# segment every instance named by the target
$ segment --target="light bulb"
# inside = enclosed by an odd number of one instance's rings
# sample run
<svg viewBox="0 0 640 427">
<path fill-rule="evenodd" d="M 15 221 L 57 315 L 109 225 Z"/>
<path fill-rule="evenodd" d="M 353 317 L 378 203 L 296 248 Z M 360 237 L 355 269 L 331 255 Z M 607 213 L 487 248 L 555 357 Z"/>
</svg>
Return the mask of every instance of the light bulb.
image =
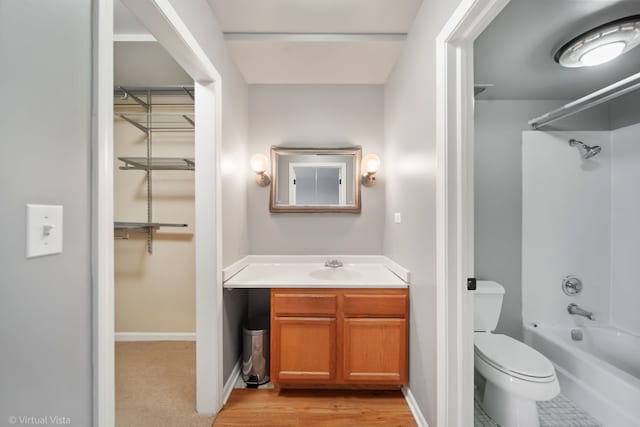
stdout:
<svg viewBox="0 0 640 427">
<path fill-rule="evenodd" d="M 364 171 L 367 173 L 376 173 L 380 165 L 380 159 L 377 155 L 373 154 L 368 154 L 364 159 L 363 163 Z"/>
<path fill-rule="evenodd" d="M 626 46 L 626 43 L 621 41 L 601 45 L 583 54 L 580 58 L 580 62 L 585 66 L 594 66 L 602 64 L 612 60 L 621 55 Z"/>
<path fill-rule="evenodd" d="M 263 173 L 267 170 L 268 166 L 268 161 L 267 157 L 261 154 L 256 154 L 252 156 L 250 160 L 250 164 L 252 169 L 255 173 Z"/>
</svg>

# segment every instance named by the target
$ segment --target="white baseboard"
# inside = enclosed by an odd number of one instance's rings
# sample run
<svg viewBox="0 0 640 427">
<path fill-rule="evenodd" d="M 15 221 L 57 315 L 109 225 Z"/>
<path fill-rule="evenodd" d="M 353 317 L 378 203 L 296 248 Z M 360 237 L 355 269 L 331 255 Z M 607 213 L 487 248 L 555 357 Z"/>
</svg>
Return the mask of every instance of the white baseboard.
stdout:
<svg viewBox="0 0 640 427">
<path fill-rule="evenodd" d="M 408 386 L 403 386 L 402 389 L 403 394 L 413 416 L 418 426 L 419 427 L 429 427 L 427 422 L 418 405 L 415 399 Z"/>
<path fill-rule="evenodd" d="M 226 404 L 241 374 L 241 368 L 242 358 L 239 358 L 234 367 L 229 377 L 225 383 L 223 390 L 223 406 Z"/>
<path fill-rule="evenodd" d="M 196 336 L 195 332 L 180 332 L 176 333 L 170 332 L 165 333 L 163 332 L 115 332 L 115 341 L 118 342 L 147 341 L 196 341 Z"/>
</svg>

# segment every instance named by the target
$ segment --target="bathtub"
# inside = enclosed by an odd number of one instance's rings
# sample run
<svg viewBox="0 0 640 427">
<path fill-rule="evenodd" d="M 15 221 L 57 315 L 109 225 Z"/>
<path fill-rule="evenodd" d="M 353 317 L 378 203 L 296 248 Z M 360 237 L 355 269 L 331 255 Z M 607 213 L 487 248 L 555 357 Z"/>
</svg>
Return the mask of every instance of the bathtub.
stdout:
<svg viewBox="0 0 640 427">
<path fill-rule="evenodd" d="M 632 335 L 612 327 L 600 326 L 592 326 L 569 328 L 552 327 L 536 324 L 524 325 L 524 339 L 526 343 L 541 352 L 554 363 L 561 386 L 561 392 L 601 422 L 607 427 L 640 427 L 640 337 Z M 583 333 L 583 341 L 574 341 L 571 337 L 571 331 L 576 329 Z"/>
</svg>

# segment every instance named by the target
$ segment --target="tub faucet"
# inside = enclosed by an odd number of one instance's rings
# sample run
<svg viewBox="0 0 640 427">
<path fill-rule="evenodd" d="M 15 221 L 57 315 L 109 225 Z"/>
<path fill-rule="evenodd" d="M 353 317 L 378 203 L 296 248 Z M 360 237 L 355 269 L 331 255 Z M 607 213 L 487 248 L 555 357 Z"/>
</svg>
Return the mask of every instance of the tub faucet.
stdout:
<svg viewBox="0 0 640 427">
<path fill-rule="evenodd" d="M 590 320 L 595 320 L 594 317 L 593 313 L 588 311 L 581 308 L 577 305 L 577 304 L 573 303 L 568 305 L 567 310 L 569 314 L 581 316 L 588 318 Z"/>
<path fill-rule="evenodd" d="M 332 269 L 338 268 L 343 266 L 343 262 L 337 259 L 330 259 L 325 262 L 325 267 L 334 268 Z"/>
</svg>

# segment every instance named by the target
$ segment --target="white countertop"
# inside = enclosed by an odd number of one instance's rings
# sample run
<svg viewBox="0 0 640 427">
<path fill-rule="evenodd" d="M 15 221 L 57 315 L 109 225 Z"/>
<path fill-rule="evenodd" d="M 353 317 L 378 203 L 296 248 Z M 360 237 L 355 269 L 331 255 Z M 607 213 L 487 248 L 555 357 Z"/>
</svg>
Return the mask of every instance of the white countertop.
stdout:
<svg viewBox="0 0 640 427">
<path fill-rule="evenodd" d="M 302 262 L 306 260 L 297 260 L 297 262 L 248 262 L 223 283 L 225 288 L 407 288 L 408 284 L 381 262 L 356 262 L 352 263 L 344 262 L 344 266 L 333 269 L 325 266 L 323 262 Z"/>
</svg>

